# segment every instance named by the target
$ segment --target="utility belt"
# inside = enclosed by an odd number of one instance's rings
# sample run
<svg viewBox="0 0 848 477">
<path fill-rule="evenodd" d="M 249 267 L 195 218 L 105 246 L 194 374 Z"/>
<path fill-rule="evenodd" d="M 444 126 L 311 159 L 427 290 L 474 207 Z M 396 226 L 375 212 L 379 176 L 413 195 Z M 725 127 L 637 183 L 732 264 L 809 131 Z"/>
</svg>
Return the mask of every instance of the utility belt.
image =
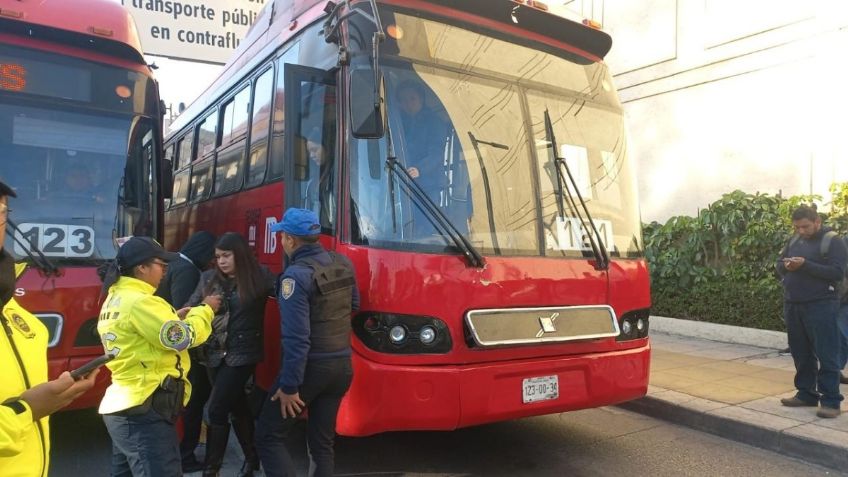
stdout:
<svg viewBox="0 0 848 477">
<path fill-rule="evenodd" d="M 152 409 L 155 411 L 168 422 L 172 424 L 176 423 L 183 410 L 183 404 L 185 392 L 185 382 L 181 379 L 170 376 L 166 376 L 164 380 L 146 400 L 142 404 L 135 406 L 113 413 L 111 415 L 124 416 L 134 416 L 146 414 Z"/>
</svg>

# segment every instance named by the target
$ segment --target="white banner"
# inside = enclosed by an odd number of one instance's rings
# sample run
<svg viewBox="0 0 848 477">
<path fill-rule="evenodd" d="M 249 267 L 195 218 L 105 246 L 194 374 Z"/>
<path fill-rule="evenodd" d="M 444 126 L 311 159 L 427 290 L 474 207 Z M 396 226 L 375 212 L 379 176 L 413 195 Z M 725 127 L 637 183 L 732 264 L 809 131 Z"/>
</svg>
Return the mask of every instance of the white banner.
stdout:
<svg viewBox="0 0 848 477">
<path fill-rule="evenodd" d="M 122 4 L 132 15 L 138 28 L 144 53 L 179 59 L 224 64 L 242 40 L 264 6 L 273 0 L 121 0 Z"/>
</svg>

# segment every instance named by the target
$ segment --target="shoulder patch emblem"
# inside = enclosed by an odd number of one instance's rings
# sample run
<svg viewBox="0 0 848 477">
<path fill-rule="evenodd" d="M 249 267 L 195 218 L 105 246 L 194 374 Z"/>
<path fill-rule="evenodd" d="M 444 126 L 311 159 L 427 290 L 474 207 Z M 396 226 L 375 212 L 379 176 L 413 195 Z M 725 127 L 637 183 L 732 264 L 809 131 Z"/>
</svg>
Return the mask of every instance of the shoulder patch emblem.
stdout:
<svg viewBox="0 0 848 477">
<path fill-rule="evenodd" d="M 35 334 L 26 322 L 19 314 L 13 313 L 11 316 L 11 324 L 28 339 L 34 338 Z"/>
<path fill-rule="evenodd" d="M 284 300 L 286 300 L 291 297 L 295 289 L 295 280 L 291 278 L 284 278 L 281 283 L 281 295 Z"/>
<path fill-rule="evenodd" d="M 160 343 L 166 348 L 182 351 L 188 348 L 192 341 L 192 337 L 191 328 L 184 322 L 176 320 L 172 320 L 164 323 L 160 330 Z"/>
</svg>

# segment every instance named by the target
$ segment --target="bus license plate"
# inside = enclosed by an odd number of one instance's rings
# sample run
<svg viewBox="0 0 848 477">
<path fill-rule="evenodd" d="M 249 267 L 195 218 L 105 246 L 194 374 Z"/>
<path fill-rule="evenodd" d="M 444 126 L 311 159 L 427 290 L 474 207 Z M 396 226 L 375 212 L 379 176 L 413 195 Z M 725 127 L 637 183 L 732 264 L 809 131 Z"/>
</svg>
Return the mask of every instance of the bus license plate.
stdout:
<svg viewBox="0 0 848 477">
<path fill-rule="evenodd" d="M 557 374 L 549 376 L 537 377 L 524 379 L 522 388 L 523 398 L 523 404 L 547 400 L 557 399 L 559 395 L 558 378 Z"/>
</svg>

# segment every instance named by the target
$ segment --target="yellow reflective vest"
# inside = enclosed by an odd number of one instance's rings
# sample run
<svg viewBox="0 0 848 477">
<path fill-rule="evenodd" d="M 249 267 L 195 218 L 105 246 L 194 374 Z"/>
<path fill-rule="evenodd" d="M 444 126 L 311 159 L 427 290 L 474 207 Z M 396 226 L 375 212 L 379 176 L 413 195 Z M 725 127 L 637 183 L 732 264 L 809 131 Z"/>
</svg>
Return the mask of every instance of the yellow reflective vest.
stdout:
<svg viewBox="0 0 848 477">
<path fill-rule="evenodd" d="M 142 404 L 156 389 L 168 375 L 181 379 L 186 383 L 185 404 L 189 400 L 191 389 L 187 377 L 190 366 L 190 360 L 187 349 L 204 343 L 211 332 L 211 321 L 214 314 L 211 307 L 204 305 L 192 308 L 183 320 L 178 317 L 173 307 L 160 297 L 153 295 L 155 289 L 150 284 L 134 278 L 123 276 L 111 288 L 101 310 L 97 328 L 106 352 L 117 356 L 106 365 L 111 371 L 111 385 L 107 388 L 99 409 L 100 414 L 109 414 Z"/>
<path fill-rule="evenodd" d="M 22 308 L 13 298 L 2 307 L 2 337 L 0 337 L 0 402 L 6 402 L 20 396 L 27 388 L 27 383 L 32 387 L 47 381 L 47 361 L 46 356 L 48 336 L 47 330 L 37 318 Z M 18 401 L 18 409 L 8 406 L 0 406 L 0 477 L 37 476 L 46 476 L 49 463 L 49 439 L 48 416 L 34 423 L 31 409 L 22 401 Z M 16 264 L 16 276 L 20 276 L 26 265 Z"/>
</svg>

